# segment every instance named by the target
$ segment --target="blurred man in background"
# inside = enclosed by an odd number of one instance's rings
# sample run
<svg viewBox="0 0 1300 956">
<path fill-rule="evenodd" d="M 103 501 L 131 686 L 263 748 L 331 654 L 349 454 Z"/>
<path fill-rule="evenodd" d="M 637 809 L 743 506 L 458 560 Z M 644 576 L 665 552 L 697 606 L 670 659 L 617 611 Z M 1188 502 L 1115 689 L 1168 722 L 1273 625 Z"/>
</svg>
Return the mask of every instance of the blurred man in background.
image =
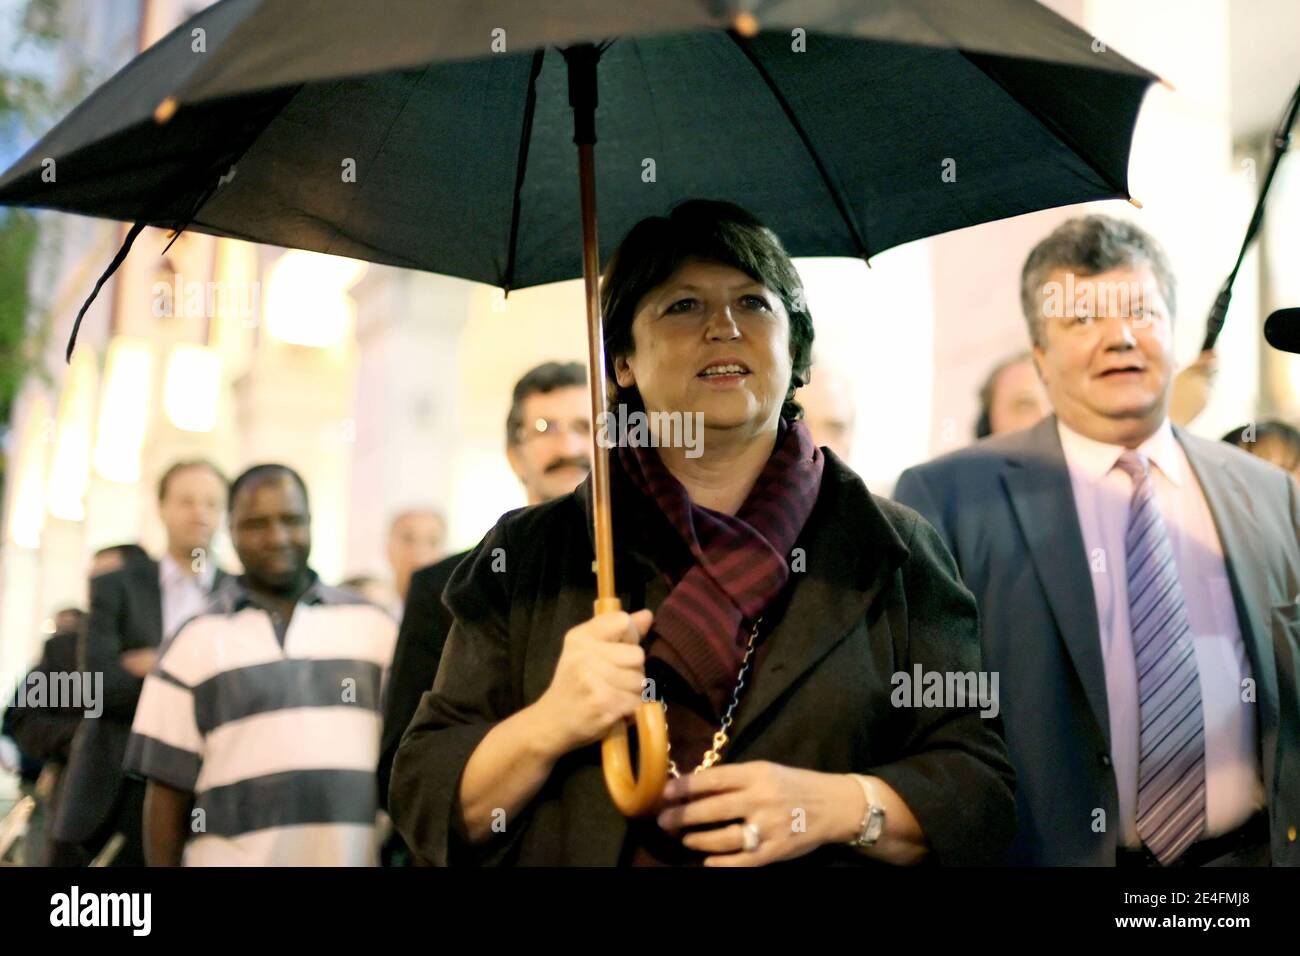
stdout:
<svg viewBox="0 0 1300 956">
<path fill-rule="evenodd" d="M 222 576 L 209 551 L 224 511 L 226 488 L 224 477 L 210 461 L 194 460 L 176 463 L 163 474 L 158 487 L 159 515 L 167 533 L 167 548 L 160 560 L 132 558 L 132 552 L 122 551 L 123 566 L 90 578 L 90 614 L 79 654 L 78 670 L 103 673 L 103 716 L 81 722 L 74 739 L 54 828 L 55 838 L 62 843 L 82 845 L 90 856 L 98 854 L 115 834 L 122 834 L 122 844 L 111 862 L 115 865 L 144 865 L 141 825 L 144 785 L 123 775 L 122 762 L 143 681 L 156 661 L 160 644 L 186 620 L 203 608 L 209 593 Z"/>
<path fill-rule="evenodd" d="M 407 598 L 411 577 L 416 570 L 435 563 L 446 554 L 447 524 L 442 515 L 431 508 L 414 508 L 403 511 L 394 517 L 390 526 L 387 544 L 387 554 L 393 577 L 393 585 L 399 600 L 399 611 Z"/>
<path fill-rule="evenodd" d="M 975 427 L 975 438 L 980 439 L 996 434 L 1023 429 L 1038 423 L 1050 410 L 1047 396 L 1029 351 L 1024 351 L 1004 360 L 993 369 L 979 391 L 980 414 Z"/>
<path fill-rule="evenodd" d="M 569 494 L 589 473 L 592 446 L 590 404 L 584 364 L 548 362 L 529 371 L 515 385 L 506 425 L 506 455 L 524 489 L 529 506 Z M 379 769 L 382 803 L 387 806 L 387 790 L 394 754 L 423 694 L 431 688 L 453 618 L 440 600 L 447 582 L 468 550 L 415 572 L 412 578 L 393 661 L 393 672 L 386 700 L 382 751 Z M 388 861 L 400 865 L 407 862 L 406 851 L 395 833 L 387 853 Z"/>
<path fill-rule="evenodd" d="M 223 580 L 203 613 L 189 620 L 169 642 L 144 686 L 125 758 L 126 769 L 149 780 L 145 805 L 146 855 L 151 866 L 362 866 L 377 863 L 375 768 L 379 757 L 381 692 L 397 631 L 388 613 L 342 589 L 325 586 L 309 566 L 311 523 L 307 490 L 300 476 L 286 465 L 265 464 L 248 469 L 230 485 L 230 536 L 245 573 Z"/>
<path fill-rule="evenodd" d="M 804 410 L 804 418 L 811 432 L 814 443 L 819 446 L 829 447 L 843 462 L 848 463 L 852 452 L 856 412 L 856 406 L 852 380 L 839 369 L 814 359 L 810 382 L 797 391 L 795 398 Z"/>
</svg>

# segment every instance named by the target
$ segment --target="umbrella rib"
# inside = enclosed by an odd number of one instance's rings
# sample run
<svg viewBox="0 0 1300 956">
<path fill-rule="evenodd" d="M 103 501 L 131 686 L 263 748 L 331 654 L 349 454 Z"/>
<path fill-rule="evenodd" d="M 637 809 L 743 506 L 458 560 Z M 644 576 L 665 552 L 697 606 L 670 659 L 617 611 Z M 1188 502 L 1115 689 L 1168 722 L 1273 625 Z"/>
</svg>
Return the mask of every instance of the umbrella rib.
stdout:
<svg viewBox="0 0 1300 956">
<path fill-rule="evenodd" d="M 803 144 L 834 203 L 854 243 L 860 258 L 868 260 L 869 254 L 864 238 L 861 234 L 840 191 L 833 182 L 823 161 L 784 95 L 777 86 L 769 73 L 743 38 L 733 30 L 726 30 L 727 34 L 745 55 L 775 99 Z"/>
<path fill-rule="evenodd" d="M 543 64 L 544 49 L 539 49 L 534 54 L 529 76 L 518 156 L 512 202 L 512 208 L 506 267 L 503 287 L 507 296 L 513 284 L 517 254 L 517 244 L 521 213 L 521 193 L 525 176 L 536 104 L 536 81 Z"/>
</svg>

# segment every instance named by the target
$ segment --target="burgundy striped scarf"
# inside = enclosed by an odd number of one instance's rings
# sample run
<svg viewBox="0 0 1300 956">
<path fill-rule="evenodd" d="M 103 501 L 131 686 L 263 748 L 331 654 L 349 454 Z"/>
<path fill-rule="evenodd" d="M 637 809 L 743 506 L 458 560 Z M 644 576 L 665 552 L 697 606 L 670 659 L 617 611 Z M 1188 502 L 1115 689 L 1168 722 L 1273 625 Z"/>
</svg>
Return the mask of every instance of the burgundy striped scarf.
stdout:
<svg viewBox="0 0 1300 956">
<path fill-rule="evenodd" d="M 693 503 L 683 485 L 668 470 L 653 447 L 619 447 L 619 462 L 631 481 L 658 506 L 693 555 L 695 561 L 679 577 L 656 613 L 647 656 L 660 658 L 709 699 L 718 715 L 722 713 L 734 688 L 752 624 L 790 578 L 790 552 L 816 501 L 825 460 L 802 420 L 789 425 L 781 420 L 774 449 L 744 504 L 734 517 Z"/>
</svg>

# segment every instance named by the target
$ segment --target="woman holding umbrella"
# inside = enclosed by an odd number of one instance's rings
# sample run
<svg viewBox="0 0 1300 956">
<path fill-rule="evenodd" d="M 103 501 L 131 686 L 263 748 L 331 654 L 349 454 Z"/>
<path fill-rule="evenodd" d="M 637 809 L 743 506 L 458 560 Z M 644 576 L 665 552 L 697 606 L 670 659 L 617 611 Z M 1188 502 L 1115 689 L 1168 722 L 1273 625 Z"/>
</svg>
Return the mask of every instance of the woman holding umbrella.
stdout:
<svg viewBox="0 0 1300 956">
<path fill-rule="evenodd" d="M 995 863 L 1014 826 L 1012 772 L 997 722 L 973 700 L 937 700 L 902 687 L 928 674 L 972 676 L 981 669 L 976 609 L 938 535 L 911 511 L 871 495 L 847 465 L 812 443 L 792 396 L 809 377 L 813 330 L 797 274 L 777 237 L 744 210 L 725 202 L 694 201 L 634 226 L 607 265 L 601 290 L 609 387 L 620 414 L 700 415 L 702 448 L 675 447 L 669 436 L 621 445 L 610 454 L 616 567 L 623 605 L 643 610 L 592 615 L 591 489 L 586 483 L 565 499 L 505 515 L 456 573 L 444 597 L 455 618 L 433 690 L 426 695 L 398 750 L 389 795 L 394 822 L 416 854 L 433 863 L 758 865 L 794 859 L 809 863 Z M 651 698 L 666 706 L 673 774 L 653 817 L 627 821 L 606 792 L 597 743 Z"/>
</svg>

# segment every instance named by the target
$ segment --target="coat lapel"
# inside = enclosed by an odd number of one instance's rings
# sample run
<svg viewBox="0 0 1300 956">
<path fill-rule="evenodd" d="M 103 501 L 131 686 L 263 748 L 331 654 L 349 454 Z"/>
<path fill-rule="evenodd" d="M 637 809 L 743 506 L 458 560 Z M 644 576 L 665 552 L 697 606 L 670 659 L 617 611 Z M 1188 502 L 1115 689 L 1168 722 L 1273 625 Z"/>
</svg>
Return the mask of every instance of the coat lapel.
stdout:
<svg viewBox="0 0 1300 956">
<path fill-rule="evenodd" d="M 1008 459 L 1002 478 L 1022 536 L 1093 714 L 1109 747 L 1110 739 L 1108 702 L 1092 578 L 1075 505 L 1072 484 L 1057 430 L 1056 416 L 1050 416 L 1028 431 L 1026 451 Z"/>
<path fill-rule="evenodd" d="M 740 740 L 792 687 L 853 631 L 891 574 L 908 559 L 908 549 L 859 478 L 833 454 L 824 449 L 827 459 L 817 503 L 795 545 L 805 550 L 806 570 L 793 572 L 788 604 L 776 626 L 765 638 L 772 645 L 755 677 L 752 692 L 741 700 L 732 734 L 733 743 Z"/>
<path fill-rule="evenodd" d="M 1223 552 L 1225 568 L 1232 590 L 1238 624 L 1256 682 L 1262 767 L 1266 792 L 1271 794 L 1279 723 L 1279 691 L 1275 657 L 1272 645 L 1271 621 L 1265 621 L 1263 614 L 1273 603 L 1261 574 L 1263 563 L 1256 555 L 1255 543 L 1265 540 L 1253 510 L 1249 491 L 1234 470 L 1215 460 L 1176 427 L 1174 433 L 1184 450 L 1203 492 L 1217 531 Z"/>
</svg>

